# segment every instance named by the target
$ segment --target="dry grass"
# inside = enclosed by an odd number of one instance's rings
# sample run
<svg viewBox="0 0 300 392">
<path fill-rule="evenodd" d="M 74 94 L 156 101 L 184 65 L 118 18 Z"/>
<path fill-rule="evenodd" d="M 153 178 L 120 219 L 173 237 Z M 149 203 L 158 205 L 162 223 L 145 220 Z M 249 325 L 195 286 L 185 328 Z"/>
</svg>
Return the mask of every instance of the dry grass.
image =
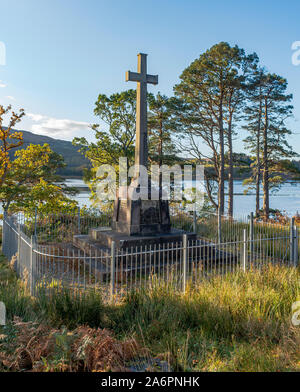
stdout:
<svg viewBox="0 0 300 392">
<path fill-rule="evenodd" d="M 136 357 L 145 353 L 134 339 L 127 339 L 123 341 L 118 340 L 113 337 L 111 332 L 105 329 L 97 329 L 86 326 L 80 326 L 72 331 L 50 328 L 48 325 L 31 322 L 22 322 L 17 316 L 10 325 L 10 333 L 1 335 L 2 342 L 0 345 L 0 362 L 4 369 L 12 371 L 94 371 L 98 372 L 109 371 L 126 371 L 126 363 Z M 10 339 L 13 331 L 14 339 Z"/>
</svg>

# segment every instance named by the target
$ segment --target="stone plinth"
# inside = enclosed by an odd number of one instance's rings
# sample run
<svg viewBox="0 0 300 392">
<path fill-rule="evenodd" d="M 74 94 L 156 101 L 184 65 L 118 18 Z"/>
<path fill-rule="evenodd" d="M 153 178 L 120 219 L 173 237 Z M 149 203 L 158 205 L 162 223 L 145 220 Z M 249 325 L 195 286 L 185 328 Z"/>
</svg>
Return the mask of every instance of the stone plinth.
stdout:
<svg viewBox="0 0 300 392">
<path fill-rule="evenodd" d="M 118 198 L 115 203 L 114 213 L 112 227 L 116 232 L 128 235 L 147 235 L 161 233 L 169 233 L 171 229 L 169 212 L 168 201 L 164 200 L 133 200 L 129 199 L 125 200 Z"/>
<path fill-rule="evenodd" d="M 116 244 L 117 249 L 126 249 L 130 250 L 131 248 L 147 246 L 157 246 L 169 243 L 169 244 L 174 243 L 173 244 L 182 242 L 183 234 L 187 234 L 189 240 L 196 240 L 196 234 L 192 233 L 185 233 L 184 231 L 180 230 L 173 229 L 167 233 L 157 232 L 159 233 L 148 235 L 128 235 L 111 230 L 104 231 L 97 229 L 91 229 L 88 237 L 93 239 L 100 247 L 106 248 L 110 248 L 113 240 Z"/>
<path fill-rule="evenodd" d="M 149 181 L 144 187 L 139 184 L 137 180 L 133 180 L 129 187 L 120 187 L 120 194 L 117 195 L 114 205 L 114 212 L 112 225 L 112 229 L 118 233 L 126 235 L 155 235 L 159 233 L 163 234 L 170 233 L 171 229 L 168 200 L 158 199 L 152 199 L 152 192 L 156 191 L 156 196 L 159 196 L 159 190 Z"/>
</svg>

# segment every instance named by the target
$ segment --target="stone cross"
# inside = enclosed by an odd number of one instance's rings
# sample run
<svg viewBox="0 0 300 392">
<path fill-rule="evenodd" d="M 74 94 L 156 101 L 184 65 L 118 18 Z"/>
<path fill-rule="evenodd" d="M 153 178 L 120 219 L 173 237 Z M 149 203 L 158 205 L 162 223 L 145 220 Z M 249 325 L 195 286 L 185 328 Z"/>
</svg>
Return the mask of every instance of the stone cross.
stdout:
<svg viewBox="0 0 300 392">
<path fill-rule="evenodd" d="M 144 165 L 147 169 L 148 153 L 147 126 L 147 83 L 158 84 L 158 75 L 147 75 L 147 54 L 139 53 L 138 56 L 138 73 L 129 71 L 126 72 L 126 81 L 133 81 L 137 82 L 137 89 L 136 112 L 136 135 L 135 158 L 135 165 Z M 139 175 L 139 170 L 136 170 L 136 177 L 140 176 Z"/>
</svg>

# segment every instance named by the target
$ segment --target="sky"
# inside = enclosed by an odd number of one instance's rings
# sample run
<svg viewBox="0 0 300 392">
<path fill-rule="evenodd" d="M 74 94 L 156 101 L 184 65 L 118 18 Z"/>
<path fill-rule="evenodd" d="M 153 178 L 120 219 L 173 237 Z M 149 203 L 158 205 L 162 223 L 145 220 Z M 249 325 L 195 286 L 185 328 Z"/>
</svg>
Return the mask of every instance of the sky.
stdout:
<svg viewBox="0 0 300 392">
<path fill-rule="evenodd" d="M 159 75 L 159 85 L 148 87 L 148 91 L 172 95 L 174 85 L 178 83 L 180 74 L 194 59 L 213 45 L 221 41 L 239 45 L 248 53 L 257 52 L 262 64 L 270 71 L 287 78 L 290 92 L 294 95 L 294 118 L 288 122 L 293 134 L 288 141 L 300 154 L 300 66 L 293 65 L 291 56 L 296 54 L 291 45 L 300 39 L 300 0 L 279 1 L 275 0 L 214 1 L 200 0 L 14 0 L 7 1 L 0 0 L 1 13 L 0 36 L 0 104 L 5 105 L 11 104 L 14 109 L 24 108 L 27 115 L 17 127 L 58 139 L 71 140 L 76 136 L 83 136 L 91 141 L 94 137 L 89 125 L 100 121 L 92 114 L 98 94 L 110 94 L 136 87 L 132 82 L 125 82 L 125 70 L 137 71 L 137 52 L 148 53 L 148 73 Z M 243 133 L 240 129 L 235 144 L 235 151 L 243 152 Z"/>
</svg>

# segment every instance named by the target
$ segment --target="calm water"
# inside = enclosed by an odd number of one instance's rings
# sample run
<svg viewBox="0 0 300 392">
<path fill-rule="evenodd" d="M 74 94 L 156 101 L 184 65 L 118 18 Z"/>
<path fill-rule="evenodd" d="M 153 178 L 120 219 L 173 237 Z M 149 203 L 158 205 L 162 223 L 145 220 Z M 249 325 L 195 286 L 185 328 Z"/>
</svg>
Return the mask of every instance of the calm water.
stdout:
<svg viewBox="0 0 300 392">
<path fill-rule="evenodd" d="M 288 182 L 283 184 L 279 191 L 270 194 L 270 208 L 278 209 L 285 212 L 289 215 L 293 215 L 300 211 L 300 182 Z M 245 195 L 243 194 L 244 188 L 241 181 L 236 180 L 234 183 L 234 215 L 237 217 L 246 215 L 255 210 L 255 195 L 253 191 L 249 194 Z M 91 203 L 89 199 L 90 193 L 83 180 L 75 179 L 67 179 L 66 184 L 70 186 L 78 188 L 79 192 L 74 198 L 79 204 L 81 206 L 86 205 L 90 207 Z M 261 206 L 262 204 L 262 194 L 261 196 Z M 0 212 L 2 212 L 1 206 L 0 208 Z"/>
<path fill-rule="evenodd" d="M 270 194 L 270 208 L 278 209 L 284 211 L 289 215 L 294 215 L 298 211 L 300 214 L 300 182 L 288 182 L 283 184 L 279 191 Z M 234 212 L 235 216 L 245 215 L 252 211 L 255 211 L 255 196 L 254 191 L 246 195 L 243 194 L 244 188 L 241 181 L 237 180 L 234 183 Z M 70 186 L 78 187 L 80 192 L 74 197 L 82 207 L 84 205 L 90 206 L 89 196 L 90 194 L 86 186 L 82 180 L 74 179 L 67 179 L 66 184 Z M 262 194 L 261 196 L 261 204 L 262 202 Z"/>
</svg>

